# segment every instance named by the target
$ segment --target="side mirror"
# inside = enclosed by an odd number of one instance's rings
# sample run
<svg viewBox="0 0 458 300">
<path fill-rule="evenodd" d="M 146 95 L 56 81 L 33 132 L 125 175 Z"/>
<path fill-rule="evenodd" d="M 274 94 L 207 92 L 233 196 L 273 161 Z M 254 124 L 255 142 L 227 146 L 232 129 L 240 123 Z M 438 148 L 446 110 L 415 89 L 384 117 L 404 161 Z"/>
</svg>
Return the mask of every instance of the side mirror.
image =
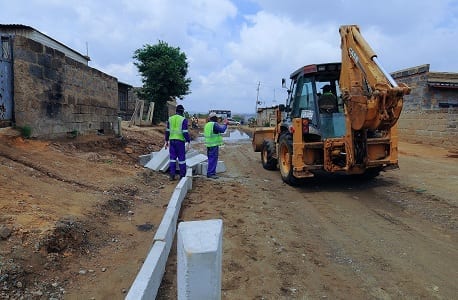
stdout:
<svg viewBox="0 0 458 300">
<path fill-rule="evenodd" d="M 284 104 L 280 104 L 279 106 L 279 110 L 280 112 L 284 112 L 286 108 Z"/>
<path fill-rule="evenodd" d="M 286 82 L 285 78 L 282 78 L 282 88 L 286 88 Z"/>
</svg>

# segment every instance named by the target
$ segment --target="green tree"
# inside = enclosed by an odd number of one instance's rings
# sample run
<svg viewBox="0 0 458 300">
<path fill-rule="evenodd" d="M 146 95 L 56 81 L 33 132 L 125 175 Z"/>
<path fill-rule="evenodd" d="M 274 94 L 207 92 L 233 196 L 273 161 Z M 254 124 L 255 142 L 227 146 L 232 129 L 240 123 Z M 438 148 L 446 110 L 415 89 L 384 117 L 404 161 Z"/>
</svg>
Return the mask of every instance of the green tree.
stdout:
<svg viewBox="0 0 458 300">
<path fill-rule="evenodd" d="M 155 45 L 151 45 L 147 44 L 140 49 L 136 50 L 133 57 L 136 61 L 134 63 L 137 67 L 142 77 L 143 86 L 138 94 L 139 98 L 144 100 L 148 105 L 152 100 L 155 104 L 153 119 L 154 122 L 167 120 L 168 115 L 167 106 L 167 102 L 177 98 L 182 99 L 186 95 L 190 93 L 189 87 L 191 82 L 191 78 L 186 78 L 188 70 L 187 56 L 177 48 L 169 46 L 165 41 L 160 41 Z"/>
</svg>

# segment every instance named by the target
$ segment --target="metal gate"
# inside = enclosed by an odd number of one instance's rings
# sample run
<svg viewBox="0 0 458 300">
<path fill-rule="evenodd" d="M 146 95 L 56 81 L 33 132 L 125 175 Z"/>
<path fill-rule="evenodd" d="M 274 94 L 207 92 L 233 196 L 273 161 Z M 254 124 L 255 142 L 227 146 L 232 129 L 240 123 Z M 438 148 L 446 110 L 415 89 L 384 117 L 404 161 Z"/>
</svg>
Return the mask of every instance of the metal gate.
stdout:
<svg viewBox="0 0 458 300">
<path fill-rule="evenodd" d="M 9 36 L 1 36 L 0 45 L 0 127 L 10 126 L 12 121 L 13 115 L 13 104 L 12 81 L 12 38 Z"/>
</svg>

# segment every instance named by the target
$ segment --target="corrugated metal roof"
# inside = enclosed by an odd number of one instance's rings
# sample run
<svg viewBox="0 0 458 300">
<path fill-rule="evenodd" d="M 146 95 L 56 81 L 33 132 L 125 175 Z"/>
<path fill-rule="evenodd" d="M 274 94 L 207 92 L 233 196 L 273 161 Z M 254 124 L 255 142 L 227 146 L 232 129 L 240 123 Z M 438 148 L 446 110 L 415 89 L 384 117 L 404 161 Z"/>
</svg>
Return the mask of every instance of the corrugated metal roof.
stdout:
<svg viewBox="0 0 458 300">
<path fill-rule="evenodd" d="M 453 83 L 458 84 L 458 73 L 446 72 L 430 72 L 428 75 L 428 80 L 427 78 L 428 83 L 431 82 L 442 82 Z"/>
<path fill-rule="evenodd" d="M 450 88 L 454 89 L 458 88 L 458 73 L 446 72 L 430 72 L 428 75 L 427 82 L 429 86 L 439 88 Z"/>
<path fill-rule="evenodd" d="M 118 85 L 125 86 L 128 88 L 133 88 L 133 86 L 127 83 L 122 82 L 118 80 Z"/>
<path fill-rule="evenodd" d="M 391 73 L 390 75 L 394 78 L 399 78 L 406 77 L 418 74 L 429 72 L 429 68 L 430 66 L 429 64 L 425 64 L 423 65 L 417 66 L 401 70 L 396 71 Z"/>
<path fill-rule="evenodd" d="M 0 28 L 17 29 L 26 29 L 35 30 L 35 29 L 29 26 L 20 24 L 0 24 Z"/>
<path fill-rule="evenodd" d="M 422 65 L 406 69 L 400 70 L 390 74 L 395 78 L 399 78 L 422 74 L 423 72 L 426 76 L 427 84 L 430 86 L 444 88 L 458 88 L 458 73 L 450 72 L 430 72 L 429 70 L 430 64 Z"/>
<path fill-rule="evenodd" d="M 79 56 L 87 62 L 90 61 L 90 58 L 71 48 L 62 43 L 47 35 L 30 26 L 21 24 L 0 24 L 0 34 L 3 30 L 5 32 L 12 31 L 19 35 L 23 35 L 19 31 L 23 30 L 23 31 L 32 33 L 35 32 L 44 37 L 55 43 Z M 33 39 L 32 36 L 26 36 L 28 37 Z"/>
</svg>

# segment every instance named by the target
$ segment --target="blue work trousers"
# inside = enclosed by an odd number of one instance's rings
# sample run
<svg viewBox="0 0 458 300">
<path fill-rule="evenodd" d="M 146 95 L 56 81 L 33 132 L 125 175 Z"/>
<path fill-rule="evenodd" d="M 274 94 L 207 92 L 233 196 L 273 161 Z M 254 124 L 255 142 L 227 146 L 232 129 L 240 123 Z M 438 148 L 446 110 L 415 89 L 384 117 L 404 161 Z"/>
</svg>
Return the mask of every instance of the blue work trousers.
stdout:
<svg viewBox="0 0 458 300">
<path fill-rule="evenodd" d="M 170 160 L 169 164 L 170 174 L 171 176 L 175 176 L 176 170 L 176 163 L 178 162 L 181 177 L 185 177 L 186 173 L 186 160 L 185 153 L 186 155 L 185 146 L 185 142 L 180 140 L 170 140 L 169 143 L 169 148 Z"/>
<path fill-rule="evenodd" d="M 208 166 L 207 171 L 207 177 L 211 176 L 216 174 L 216 170 L 218 159 L 219 146 L 215 146 L 213 147 L 207 147 Z"/>
</svg>

